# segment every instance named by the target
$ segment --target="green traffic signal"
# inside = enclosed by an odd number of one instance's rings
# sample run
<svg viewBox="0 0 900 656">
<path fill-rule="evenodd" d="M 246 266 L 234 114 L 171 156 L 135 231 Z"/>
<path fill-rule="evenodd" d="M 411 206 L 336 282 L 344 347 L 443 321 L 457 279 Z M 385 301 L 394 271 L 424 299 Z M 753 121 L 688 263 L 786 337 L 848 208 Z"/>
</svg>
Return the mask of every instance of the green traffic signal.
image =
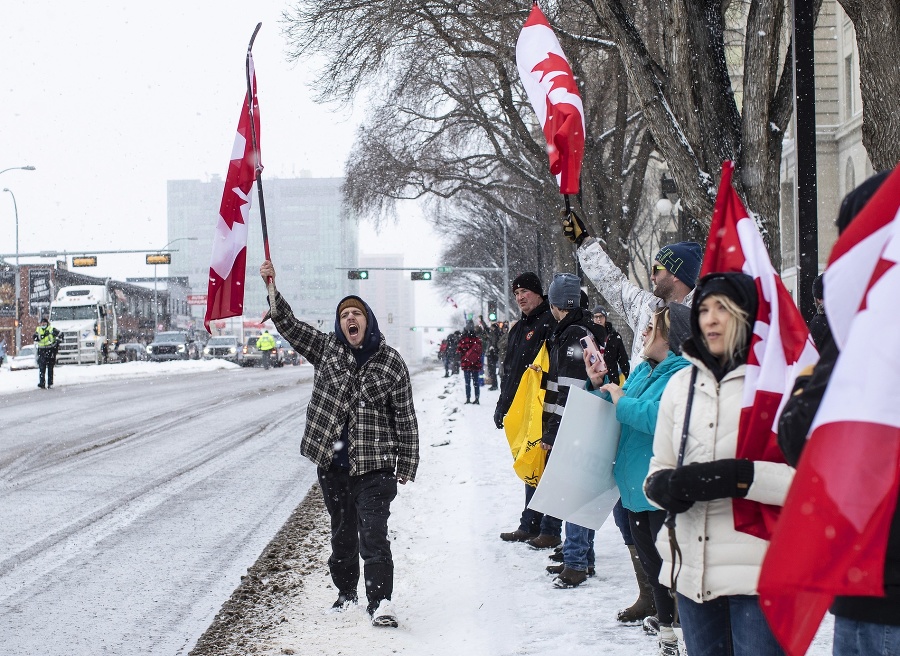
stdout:
<svg viewBox="0 0 900 656">
<path fill-rule="evenodd" d="M 498 316 L 497 309 L 497 303 L 494 301 L 488 301 L 488 318 L 490 322 L 495 322 Z"/>
<path fill-rule="evenodd" d="M 348 273 L 348 279 L 355 280 L 366 280 L 369 278 L 369 274 L 368 270 L 349 270 Z"/>
<path fill-rule="evenodd" d="M 427 281 L 432 279 L 432 271 L 412 271 L 411 274 L 411 280 L 425 280 Z"/>
</svg>

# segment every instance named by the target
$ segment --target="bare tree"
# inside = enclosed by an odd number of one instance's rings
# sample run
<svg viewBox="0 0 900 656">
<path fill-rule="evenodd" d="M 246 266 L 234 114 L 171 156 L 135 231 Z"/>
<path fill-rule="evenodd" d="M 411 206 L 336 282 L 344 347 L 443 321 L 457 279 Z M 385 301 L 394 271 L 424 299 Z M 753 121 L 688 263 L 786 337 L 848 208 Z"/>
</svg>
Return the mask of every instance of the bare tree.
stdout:
<svg viewBox="0 0 900 656">
<path fill-rule="evenodd" d="M 661 156 L 665 159 L 681 193 L 684 209 L 702 225 L 708 227 L 722 161 L 733 160 L 736 164 L 735 184 L 766 237 L 773 262 L 779 267 L 779 173 L 783 136 L 792 112 L 792 79 L 789 34 L 785 21 L 785 0 L 751 0 L 741 4 L 726 0 L 658 0 L 660 19 L 658 23 L 636 21 L 648 8 L 642 0 L 581 0 L 594 12 L 594 17 L 616 43 L 631 86 Z M 741 66 L 740 107 L 732 84 L 725 30 L 737 17 L 743 18 L 743 50 L 739 57 L 729 58 Z"/>
<path fill-rule="evenodd" d="M 396 200 L 414 198 L 440 199 L 441 212 L 433 211 L 434 221 L 466 220 L 465 227 L 485 235 L 498 211 L 511 221 L 510 243 L 527 242 L 533 233 L 558 240 L 557 216 L 562 201 L 547 165 L 545 140 L 516 78 L 514 44 L 528 11 L 521 3 L 504 0 L 471 0 L 462 2 L 401 0 L 389 3 L 343 0 L 300 0 L 286 13 L 284 24 L 291 58 L 299 59 L 314 51 L 326 57 L 318 86 L 322 100 L 350 101 L 368 92 L 369 112 L 347 164 L 346 198 L 358 215 L 380 219 L 390 214 Z M 587 140 L 580 201 L 596 232 L 619 239 L 630 233 L 653 140 L 630 93 L 615 46 L 598 32 L 582 29 L 591 23 L 584 7 L 573 3 L 565 12 L 550 13 L 577 76 L 586 108 Z M 629 255 L 625 250 L 614 253 L 621 266 L 627 265 Z"/>
<path fill-rule="evenodd" d="M 863 144 L 876 171 L 891 169 L 900 161 L 900 121 L 897 114 L 900 91 L 900 65 L 897 60 L 900 49 L 900 3 L 896 0 L 838 0 L 855 27 L 860 59 L 860 83 L 863 107 Z"/>
</svg>

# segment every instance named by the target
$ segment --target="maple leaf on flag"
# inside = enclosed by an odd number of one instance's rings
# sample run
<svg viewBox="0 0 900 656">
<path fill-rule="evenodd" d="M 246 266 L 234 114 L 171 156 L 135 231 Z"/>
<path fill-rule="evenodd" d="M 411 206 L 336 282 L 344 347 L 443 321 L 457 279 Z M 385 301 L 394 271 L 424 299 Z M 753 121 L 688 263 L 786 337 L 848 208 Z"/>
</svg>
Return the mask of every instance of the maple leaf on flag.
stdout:
<svg viewBox="0 0 900 656">
<path fill-rule="evenodd" d="M 583 104 L 574 75 L 557 38 L 540 8 L 535 3 L 523 27 L 516 44 L 516 61 L 521 80 L 530 102 L 541 125 L 546 140 L 551 174 L 556 175 L 561 194 L 577 194 L 580 188 L 580 176 L 585 146 L 585 125 Z"/>
<path fill-rule="evenodd" d="M 785 462 L 777 443 L 778 419 L 798 373 L 819 359 L 805 322 L 792 297 L 772 265 L 755 221 L 751 218 L 731 183 L 734 163 L 727 160 L 723 165 L 701 276 L 714 272 L 742 272 L 755 279 L 758 295 L 758 309 L 748 355 L 737 444 L 736 457 L 781 463 Z M 735 529 L 763 539 L 770 539 L 781 508 L 737 497 L 733 501 Z"/>
<path fill-rule="evenodd" d="M 207 332 L 212 320 L 242 315 L 246 272 L 246 250 L 252 187 L 256 177 L 258 164 L 251 137 L 251 115 L 258 145 L 260 137 L 260 121 L 256 87 L 256 80 L 252 57 L 248 54 L 251 87 L 246 95 L 239 120 L 225 182 L 213 244 L 208 285 L 207 306 L 204 322 Z"/>
</svg>

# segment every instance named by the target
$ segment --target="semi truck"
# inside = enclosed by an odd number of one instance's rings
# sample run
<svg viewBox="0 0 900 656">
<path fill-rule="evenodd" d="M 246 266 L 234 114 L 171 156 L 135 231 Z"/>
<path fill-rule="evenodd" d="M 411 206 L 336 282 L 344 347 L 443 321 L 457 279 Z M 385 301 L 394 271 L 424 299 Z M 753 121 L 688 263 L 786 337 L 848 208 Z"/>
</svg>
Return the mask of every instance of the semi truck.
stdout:
<svg viewBox="0 0 900 656">
<path fill-rule="evenodd" d="M 57 359 L 57 364 L 98 364 L 108 361 L 109 357 L 115 355 L 115 348 L 118 338 L 118 326 L 113 299 L 108 288 L 102 285 L 81 285 L 60 288 L 50 308 L 50 323 L 60 331 Z"/>
</svg>

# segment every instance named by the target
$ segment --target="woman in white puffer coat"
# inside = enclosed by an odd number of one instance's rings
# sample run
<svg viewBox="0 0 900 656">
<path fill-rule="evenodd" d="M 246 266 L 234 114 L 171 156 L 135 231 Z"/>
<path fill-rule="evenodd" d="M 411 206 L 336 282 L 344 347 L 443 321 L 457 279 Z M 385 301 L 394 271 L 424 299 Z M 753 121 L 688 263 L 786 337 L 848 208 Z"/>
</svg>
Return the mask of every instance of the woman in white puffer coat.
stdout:
<svg viewBox="0 0 900 656">
<path fill-rule="evenodd" d="M 654 436 L 653 453 L 644 491 L 652 504 L 677 514 L 675 533 L 682 557 L 673 565 L 672 549 L 665 531 L 660 533 L 656 545 L 664 561 L 659 580 L 677 590 L 677 605 L 689 656 L 774 656 L 783 654 L 768 626 L 758 603 L 757 584 L 761 565 L 769 541 L 735 530 L 732 499 L 737 497 L 772 505 L 782 505 L 795 472 L 788 464 L 735 458 L 748 346 L 759 300 L 753 279 L 742 273 L 708 274 L 698 282 L 691 314 L 692 335 L 682 346 L 683 354 L 694 366 L 675 373 L 663 394 Z M 691 409 L 682 465 L 678 462 L 688 405 Z"/>
</svg>

